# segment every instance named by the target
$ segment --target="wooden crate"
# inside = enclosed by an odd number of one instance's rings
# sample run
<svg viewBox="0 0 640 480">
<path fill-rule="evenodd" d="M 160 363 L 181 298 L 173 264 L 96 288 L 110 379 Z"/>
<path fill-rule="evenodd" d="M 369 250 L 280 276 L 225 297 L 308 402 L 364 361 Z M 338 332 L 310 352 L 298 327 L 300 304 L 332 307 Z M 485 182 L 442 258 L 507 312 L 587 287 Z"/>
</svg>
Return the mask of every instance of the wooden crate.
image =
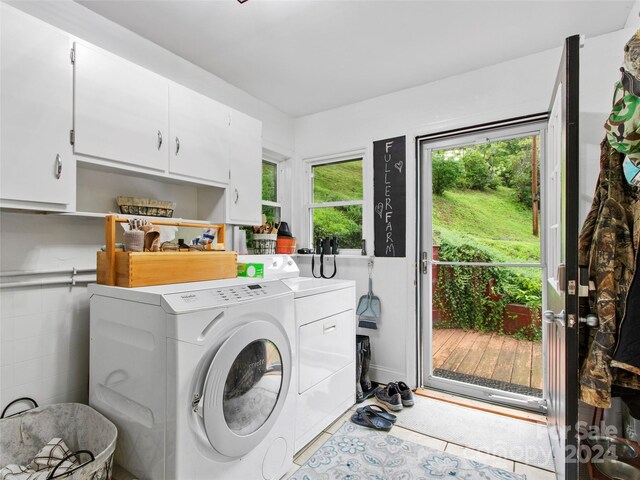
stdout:
<svg viewBox="0 0 640 480">
<path fill-rule="evenodd" d="M 196 252 L 115 252 L 115 281 L 114 285 L 128 288 L 147 286 L 231 278 L 237 277 L 237 252 L 198 251 Z M 106 252 L 98 252 L 97 261 L 97 284 L 107 284 L 108 274 L 107 256 Z"/>
<path fill-rule="evenodd" d="M 97 252 L 97 283 L 107 285 L 132 288 L 136 287 L 211 280 L 229 278 L 237 277 L 237 253 L 220 251 L 158 252 L 131 252 L 115 251 L 115 227 L 117 223 L 123 223 L 129 220 L 112 215 L 105 218 L 106 234 L 106 252 Z M 163 225 L 205 228 L 218 228 L 218 241 L 224 244 L 225 230 L 225 225 L 205 225 L 185 223 L 162 220 L 153 221 L 154 225 Z"/>
</svg>

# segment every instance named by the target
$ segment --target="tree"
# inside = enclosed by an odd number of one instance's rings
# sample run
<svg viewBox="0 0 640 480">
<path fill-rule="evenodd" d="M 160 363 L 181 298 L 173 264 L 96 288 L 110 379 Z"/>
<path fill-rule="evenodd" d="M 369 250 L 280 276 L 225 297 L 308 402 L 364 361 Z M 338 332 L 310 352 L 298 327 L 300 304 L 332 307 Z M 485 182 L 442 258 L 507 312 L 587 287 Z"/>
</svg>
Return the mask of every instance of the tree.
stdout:
<svg viewBox="0 0 640 480">
<path fill-rule="evenodd" d="M 433 193 L 437 195 L 442 195 L 446 189 L 448 190 L 456 186 L 462 174 L 462 169 L 460 164 L 455 160 L 445 158 L 443 154 L 438 155 L 434 154 L 432 161 L 432 179 Z"/>
<path fill-rule="evenodd" d="M 466 187 L 471 189 L 484 191 L 491 184 L 491 173 L 489 164 L 485 160 L 483 153 L 475 148 L 468 148 L 470 149 L 465 149 L 463 158 L 464 170 L 464 181 Z"/>
</svg>

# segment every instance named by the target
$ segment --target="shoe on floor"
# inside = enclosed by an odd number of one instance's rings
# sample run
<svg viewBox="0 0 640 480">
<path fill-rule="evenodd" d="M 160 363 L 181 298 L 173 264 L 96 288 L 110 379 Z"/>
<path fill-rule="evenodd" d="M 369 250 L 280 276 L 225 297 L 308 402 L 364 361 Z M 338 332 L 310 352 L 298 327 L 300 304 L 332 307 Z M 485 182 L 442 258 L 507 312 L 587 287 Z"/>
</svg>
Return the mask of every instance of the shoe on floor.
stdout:
<svg viewBox="0 0 640 480">
<path fill-rule="evenodd" d="M 396 383 L 390 383 L 385 387 L 378 387 L 374 393 L 376 400 L 384 405 L 388 408 L 393 411 L 398 411 L 402 410 L 403 406 L 400 391 Z"/>
<path fill-rule="evenodd" d="M 413 392 L 405 382 L 400 381 L 396 383 L 398 389 L 400 394 L 402 405 L 406 407 L 414 405 L 414 399 Z"/>
</svg>

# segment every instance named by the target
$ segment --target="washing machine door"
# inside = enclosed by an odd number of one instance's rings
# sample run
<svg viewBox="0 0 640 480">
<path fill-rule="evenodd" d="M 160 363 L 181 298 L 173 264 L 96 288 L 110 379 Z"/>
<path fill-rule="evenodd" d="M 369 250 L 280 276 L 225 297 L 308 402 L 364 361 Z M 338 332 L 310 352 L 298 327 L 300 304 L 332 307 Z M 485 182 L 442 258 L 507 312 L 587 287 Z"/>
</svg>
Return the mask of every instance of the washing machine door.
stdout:
<svg viewBox="0 0 640 480">
<path fill-rule="evenodd" d="M 220 346 L 211 363 L 204 386 L 202 402 L 204 425 L 209 442 L 217 452 L 232 459 L 246 455 L 262 441 L 276 422 L 287 396 L 291 378 L 291 348 L 283 329 L 276 321 L 256 320 L 242 325 Z"/>
</svg>

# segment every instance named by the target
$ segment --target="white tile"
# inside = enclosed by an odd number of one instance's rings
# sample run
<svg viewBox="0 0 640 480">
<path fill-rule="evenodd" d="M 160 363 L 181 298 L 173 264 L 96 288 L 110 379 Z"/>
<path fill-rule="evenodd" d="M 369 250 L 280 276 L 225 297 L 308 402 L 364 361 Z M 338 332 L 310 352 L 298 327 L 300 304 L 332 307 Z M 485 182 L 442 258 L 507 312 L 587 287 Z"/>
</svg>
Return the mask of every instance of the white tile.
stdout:
<svg viewBox="0 0 640 480">
<path fill-rule="evenodd" d="M 0 367 L 0 390 L 6 389 L 13 388 L 15 384 L 14 381 L 14 370 L 12 365 L 8 365 Z"/>
<path fill-rule="evenodd" d="M 281 477 L 281 480 L 285 480 L 290 478 L 291 476 L 295 474 L 298 469 L 300 468 L 299 465 L 298 465 L 294 463 L 292 467 L 290 469 L 285 475 Z"/>
<path fill-rule="evenodd" d="M 38 313 L 26 315 L 21 315 L 14 318 L 14 338 L 17 340 L 24 339 L 41 335 L 45 332 L 45 325 L 47 322 L 49 314 L 44 314 L 38 311 Z"/>
<path fill-rule="evenodd" d="M 14 345 L 14 350 L 13 361 L 16 363 L 20 363 L 37 358 L 43 354 L 37 349 L 38 341 L 38 337 L 32 337 L 24 338 L 15 340 Z"/>
<path fill-rule="evenodd" d="M 555 473 L 551 472 L 527 465 L 515 462 L 515 473 L 524 474 L 526 475 L 526 480 L 556 480 Z"/>
<path fill-rule="evenodd" d="M 351 416 L 353 415 L 353 411 L 350 409 L 342 415 L 334 422 L 328 427 L 324 431 L 330 434 L 334 434 L 344 423 L 350 421 Z"/>
<path fill-rule="evenodd" d="M 39 379 L 44 377 L 44 375 L 41 368 L 42 362 L 38 358 L 16 363 L 11 365 L 13 372 L 14 386 L 18 387 L 19 386 L 30 383 L 35 382 Z"/>
<path fill-rule="evenodd" d="M 505 470 L 509 472 L 513 472 L 514 462 L 510 460 L 505 459 L 467 448 L 457 445 L 449 443 L 446 447 L 445 451 L 452 454 L 471 460 Z"/>
<path fill-rule="evenodd" d="M 24 289 L 14 290 L 14 313 L 17 315 L 30 315 L 40 313 L 42 310 L 42 291 L 41 287 L 29 287 Z"/>
<path fill-rule="evenodd" d="M 16 392 L 16 388 L 2 388 L 0 391 L 0 408 L 3 409 L 12 401 L 20 397 Z"/>
<path fill-rule="evenodd" d="M 14 353 L 15 345 L 13 341 L 9 342 L 1 342 L 0 349 L 0 366 L 5 366 L 14 363 Z"/>
<path fill-rule="evenodd" d="M 46 398 L 41 401 L 43 405 L 59 403 L 77 403 L 88 404 L 88 388 L 84 389 L 76 390 L 75 391 L 71 390 L 52 397 Z"/>
<path fill-rule="evenodd" d="M 37 360 L 42 377 L 46 377 L 60 375 L 69 371 L 70 358 L 68 354 L 60 355 L 56 354 L 42 357 L 39 357 Z"/>
<path fill-rule="evenodd" d="M 0 342 L 8 342 L 14 340 L 14 316 L 2 315 L 0 317 Z"/>
<path fill-rule="evenodd" d="M 398 426 L 394 426 L 389 433 L 394 436 L 409 441 L 431 448 L 441 451 L 444 451 L 447 445 L 447 442 L 412 431 Z"/>
<path fill-rule="evenodd" d="M 294 458 L 294 462 L 298 465 L 303 465 L 315 452 L 317 450 L 332 436 L 327 433 L 323 432 L 317 437 L 305 448 Z"/>
<path fill-rule="evenodd" d="M 14 292 L 13 288 L 8 290 L 4 290 L 0 292 L 0 318 L 10 317 L 15 315 L 14 300 Z"/>
<path fill-rule="evenodd" d="M 67 390 L 67 377 L 66 373 L 58 376 L 46 377 L 33 382 L 15 387 L 16 396 L 21 397 L 25 396 L 33 398 L 40 403 L 45 399 L 47 399 L 65 394 Z"/>
<path fill-rule="evenodd" d="M 76 300 L 72 287 L 67 286 L 59 286 L 55 287 L 44 287 L 42 291 L 42 312 L 52 312 L 62 310 L 66 310 L 74 307 Z"/>
</svg>

